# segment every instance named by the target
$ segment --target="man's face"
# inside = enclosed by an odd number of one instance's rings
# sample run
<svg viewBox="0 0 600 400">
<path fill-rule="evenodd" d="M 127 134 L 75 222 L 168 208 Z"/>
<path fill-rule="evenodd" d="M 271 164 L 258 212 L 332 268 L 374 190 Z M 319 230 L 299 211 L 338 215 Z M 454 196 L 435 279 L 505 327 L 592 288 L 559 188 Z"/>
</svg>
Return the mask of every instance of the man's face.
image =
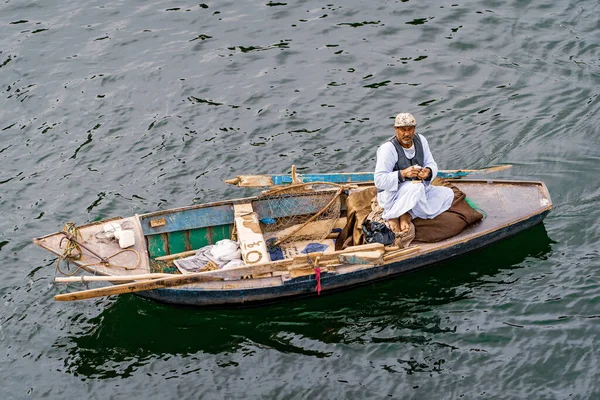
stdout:
<svg viewBox="0 0 600 400">
<path fill-rule="evenodd" d="M 408 145 L 408 146 L 412 145 L 412 141 L 415 133 L 415 127 L 413 126 L 403 126 L 401 127 L 395 127 L 395 130 L 397 138 L 400 143 L 404 145 Z"/>
</svg>

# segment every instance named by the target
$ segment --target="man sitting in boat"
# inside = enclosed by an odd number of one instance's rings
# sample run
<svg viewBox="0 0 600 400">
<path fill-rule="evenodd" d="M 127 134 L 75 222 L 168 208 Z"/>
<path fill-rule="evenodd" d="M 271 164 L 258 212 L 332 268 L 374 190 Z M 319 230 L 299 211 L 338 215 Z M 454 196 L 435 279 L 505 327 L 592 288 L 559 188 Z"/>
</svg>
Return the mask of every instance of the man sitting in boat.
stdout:
<svg viewBox="0 0 600 400">
<path fill-rule="evenodd" d="M 415 133 L 416 125 L 416 119 L 409 113 L 401 113 L 396 116 L 394 125 L 395 136 L 381 145 L 378 149 L 374 180 L 378 191 L 377 200 L 383 211 L 382 218 L 387 221 L 391 230 L 397 234 L 402 233 L 415 232 L 411 222 L 413 218 L 432 219 L 451 207 L 454 195 L 451 188 L 439 186 L 432 186 L 431 181 L 437 174 L 438 168 L 425 137 Z"/>
</svg>

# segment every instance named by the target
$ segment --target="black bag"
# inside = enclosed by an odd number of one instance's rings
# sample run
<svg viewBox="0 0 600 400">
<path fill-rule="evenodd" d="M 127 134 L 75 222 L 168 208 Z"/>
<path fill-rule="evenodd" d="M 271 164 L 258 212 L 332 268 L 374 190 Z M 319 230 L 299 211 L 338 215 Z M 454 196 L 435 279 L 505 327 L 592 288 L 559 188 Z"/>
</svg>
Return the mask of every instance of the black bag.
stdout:
<svg viewBox="0 0 600 400">
<path fill-rule="evenodd" d="M 362 225 L 366 243 L 381 243 L 385 245 L 393 244 L 395 240 L 395 236 L 394 232 L 382 223 L 365 220 Z"/>
</svg>

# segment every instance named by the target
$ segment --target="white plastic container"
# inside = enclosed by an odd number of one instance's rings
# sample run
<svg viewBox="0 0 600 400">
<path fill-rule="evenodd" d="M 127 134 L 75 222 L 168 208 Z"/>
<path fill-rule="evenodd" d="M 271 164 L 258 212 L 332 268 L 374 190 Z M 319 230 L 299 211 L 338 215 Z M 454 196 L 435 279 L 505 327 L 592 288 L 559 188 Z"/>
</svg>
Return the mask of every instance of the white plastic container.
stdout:
<svg viewBox="0 0 600 400">
<path fill-rule="evenodd" d="M 114 237 L 116 232 L 121 231 L 121 225 L 115 222 L 110 222 L 106 224 L 105 223 L 104 228 L 103 228 L 107 238 L 111 239 Z"/>
<path fill-rule="evenodd" d="M 115 238 L 119 239 L 119 244 L 120 248 L 125 248 L 133 246 L 135 243 L 135 235 L 133 230 L 119 230 L 114 233 Z"/>
</svg>

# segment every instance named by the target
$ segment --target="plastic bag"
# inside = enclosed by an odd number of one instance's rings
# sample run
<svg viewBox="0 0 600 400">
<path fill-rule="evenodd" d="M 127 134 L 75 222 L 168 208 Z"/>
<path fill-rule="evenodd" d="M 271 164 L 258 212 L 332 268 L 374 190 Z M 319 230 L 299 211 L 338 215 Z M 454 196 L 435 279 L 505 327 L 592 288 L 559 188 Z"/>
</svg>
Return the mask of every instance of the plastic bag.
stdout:
<svg viewBox="0 0 600 400">
<path fill-rule="evenodd" d="M 390 245 L 394 243 L 395 239 L 395 235 L 393 231 L 384 224 L 379 222 L 373 222 L 366 220 L 362 225 L 366 243 L 381 243 L 385 245 Z"/>
<path fill-rule="evenodd" d="M 228 239 L 224 239 L 217 242 L 211 250 L 211 255 L 219 260 L 228 261 L 236 259 L 241 259 L 241 251 L 239 250 L 239 246 L 237 242 Z"/>
<path fill-rule="evenodd" d="M 235 259 L 230 261 L 221 268 L 224 269 L 228 269 L 241 267 L 245 265 L 244 261 L 240 259 Z"/>
</svg>

